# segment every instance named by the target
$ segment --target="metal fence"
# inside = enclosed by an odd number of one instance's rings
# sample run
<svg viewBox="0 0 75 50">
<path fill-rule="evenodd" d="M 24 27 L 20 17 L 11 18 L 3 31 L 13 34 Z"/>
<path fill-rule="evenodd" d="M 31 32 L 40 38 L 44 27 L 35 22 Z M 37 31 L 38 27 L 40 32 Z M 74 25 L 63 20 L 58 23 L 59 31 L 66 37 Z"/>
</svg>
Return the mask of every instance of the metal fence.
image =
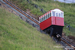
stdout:
<svg viewBox="0 0 75 50">
<path fill-rule="evenodd" d="M 26 1 L 33 6 L 41 11 L 42 13 L 46 13 L 46 11 L 42 8 L 41 8 L 37 5 L 33 3 L 29 0 Z M 72 27 L 68 24 L 64 22 L 65 26 L 69 31 L 74 32 L 75 32 L 75 28 Z"/>
<path fill-rule="evenodd" d="M 46 12 L 42 7 L 41 9 L 38 5 L 33 3 L 29 0 L 26 1 L 33 6 L 38 9 L 43 13 L 47 13 Z"/>
<path fill-rule="evenodd" d="M 75 32 L 75 28 L 74 28 L 68 24 L 66 23 L 64 23 L 66 28 L 70 31 L 74 33 Z"/>
</svg>

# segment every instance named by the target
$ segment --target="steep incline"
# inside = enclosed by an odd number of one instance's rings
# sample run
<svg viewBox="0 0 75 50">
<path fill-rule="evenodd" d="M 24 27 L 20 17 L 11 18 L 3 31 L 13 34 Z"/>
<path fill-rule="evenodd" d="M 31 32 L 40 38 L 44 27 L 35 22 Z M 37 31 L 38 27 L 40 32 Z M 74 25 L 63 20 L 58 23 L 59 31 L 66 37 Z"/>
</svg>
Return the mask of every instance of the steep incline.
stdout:
<svg viewBox="0 0 75 50">
<path fill-rule="evenodd" d="M 53 41 L 52 40 L 48 35 L 42 34 L 35 29 L 37 28 L 34 28 L 30 25 L 27 23 L 23 21 L 17 16 L 9 12 L 3 8 L 0 7 L 0 50 L 63 50 L 59 48 L 54 47 L 56 46 L 60 46 Z"/>
<path fill-rule="evenodd" d="M 72 4 L 61 3 L 57 1 L 55 2 L 53 0 L 33 0 L 33 1 L 32 0 L 29 0 L 30 3 L 27 2 L 27 0 L 8 0 L 23 10 L 29 13 L 29 14 L 34 14 L 34 16 L 32 16 L 38 19 L 39 16 L 43 15 L 43 13 L 40 11 L 40 8 L 43 8 L 43 10 L 45 10 L 46 12 L 52 9 L 58 8 L 61 9 L 62 11 L 64 11 L 64 14 L 65 16 L 64 16 L 64 21 L 65 21 L 65 23 L 67 23 L 69 25 L 73 27 L 74 27 L 74 28 L 70 28 L 70 32 L 67 27 L 64 27 L 64 30 L 63 31 L 67 36 L 69 35 L 75 36 L 75 33 L 74 33 L 75 31 L 74 30 L 75 30 L 75 13 L 74 13 L 75 12 L 75 3 Z M 39 6 L 38 8 L 35 8 L 36 7 L 35 4 Z M 39 7 L 41 7 L 39 8 Z"/>
</svg>

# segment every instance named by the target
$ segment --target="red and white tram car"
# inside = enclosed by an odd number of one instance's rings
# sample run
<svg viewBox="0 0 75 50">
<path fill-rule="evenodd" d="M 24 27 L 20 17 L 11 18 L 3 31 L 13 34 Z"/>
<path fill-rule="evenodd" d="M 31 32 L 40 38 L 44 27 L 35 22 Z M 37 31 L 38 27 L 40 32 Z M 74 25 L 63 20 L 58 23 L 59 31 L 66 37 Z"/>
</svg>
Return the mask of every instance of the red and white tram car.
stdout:
<svg viewBox="0 0 75 50">
<path fill-rule="evenodd" d="M 48 33 L 50 33 L 51 36 L 55 36 L 59 34 L 61 36 L 62 36 L 62 32 L 64 24 L 64 12 L 59 9 L 54 9 L 52 10 L 51 10 L 43 15 L 39 17 L 40 25 L 40 29 Z"/>
</svg>

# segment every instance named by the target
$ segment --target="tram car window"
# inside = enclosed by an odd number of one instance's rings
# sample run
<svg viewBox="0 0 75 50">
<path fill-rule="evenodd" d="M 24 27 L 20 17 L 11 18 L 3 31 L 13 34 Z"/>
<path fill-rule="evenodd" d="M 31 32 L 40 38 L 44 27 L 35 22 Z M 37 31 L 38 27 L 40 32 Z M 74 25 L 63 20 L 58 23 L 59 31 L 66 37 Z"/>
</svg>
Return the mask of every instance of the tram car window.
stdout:
<svg viewBox="0 0 75 50">
<path fill-rule="evenodd" d="M 49 13 L 48 15 L 48 19 L 50 17 Z"/>
<path fill-rule="evenodd" d="M 55 12 L 53 10 L 52 15 L 53 16 L 55 17 Z"/>
</svg>

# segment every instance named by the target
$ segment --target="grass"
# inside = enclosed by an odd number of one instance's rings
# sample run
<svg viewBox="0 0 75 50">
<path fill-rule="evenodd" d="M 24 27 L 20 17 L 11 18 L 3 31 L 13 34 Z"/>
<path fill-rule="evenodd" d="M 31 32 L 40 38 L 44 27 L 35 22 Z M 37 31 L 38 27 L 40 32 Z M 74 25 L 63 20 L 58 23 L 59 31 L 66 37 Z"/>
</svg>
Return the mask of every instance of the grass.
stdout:
<svg viewBox="0 0 75 50">
<path fill-rule="evenodd" d="M 74 27 L 75 29 L 75 4 L 71 4 L 61 3 L 57 1 L 55 2 L 52 0 L 29 0 L 33 3 L 36 4 L 40 7 L 44 9 L 46 11 L 48 11 L 52 9 L 58 8 L 62 10 L 63 12 L 64 10 L 64 19 L 65 23 L 70 24 L 70 26 Z M 15 0 L 17 1 L 13 0 L 8 0 L 12 2 L 20 8 L 25 11 L 27 10 L 25 9 L 29 9 L 32 14 L 36 15 L 36 17 L 38 17 L 44 14 L 42 12 L 41 13 L 39 9 L 37 9 L 27 2 L 27 0 Z M 65 27 L 63 32 L 67 34 L 67 35 L 70 35 L 75 36 L 75 34 L 67 29 L 65 29 Z M 71 33 L 72 33 L 73 34 L 71 34 Z M 70 34 L 69 34 L 69 33 L 70 33 Z"/>
<path fill-rule="evenodd" d="M 0 50 L 63 50 L 61 48 L 57 48 L 54 46 L 61 46 L 55 42 L 51 39 L 49 35 L 41 34 L 41 33 L 37 31 L 38 30 L 27 23 L 20 19 L 21 18 L 9 12 L 3 8 L 0 7 Z"/>
</svg>

